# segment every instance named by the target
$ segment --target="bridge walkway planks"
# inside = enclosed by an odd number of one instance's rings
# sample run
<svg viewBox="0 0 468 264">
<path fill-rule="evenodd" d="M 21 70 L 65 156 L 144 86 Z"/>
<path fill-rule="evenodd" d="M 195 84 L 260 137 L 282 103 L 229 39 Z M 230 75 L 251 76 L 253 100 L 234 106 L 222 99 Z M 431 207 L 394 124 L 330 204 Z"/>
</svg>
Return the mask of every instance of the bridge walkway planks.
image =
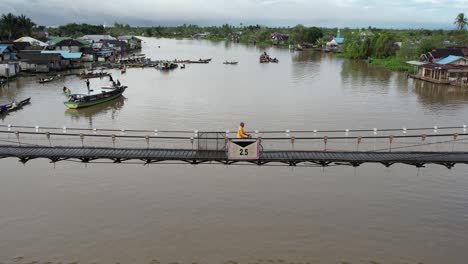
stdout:
<svg viewBox="0 0 468 264">
<path fill-rule="evenodd" d="M 11 157 L 18 158 L 23 162 L 33 159 L 42 158 L 50 159 L 52 161 L 57 161 L 69 159 L 76 159 L 85 162 L 101 159 L 107 159 L 117 162 L 121 162 L 129 160 L 142 160 L 149 163 L 165 161 L 182 161 L 194 164 L 209 162 L 219 162 L 227 164 L 231 164 L 239 161 L 233 160 L 229 160 L 225 151 L 199 151 L 188 149 L 164 149 L 120 148 L 76 147 L 45 147 L 0 145 L 0 158 L 6 158 Z M 349 152 L 327 151 L 307 151 L 276 150 L 261 152 L 260 159 L 246 161 L 260 165 L 271 163 L 282 163 L 294 166 L 298 164 L 308 162 L 318 164 L 324 166 L 334 163 L 341 163 L 354 166 L 358 166 L 363 163 L 379 163 L 389 166 L 396 163 L 402 163 L 421 167 L 425 164 L 439 164 L 451 168 L 457 163 L 468 164 L 468 152 Z"/>
</svg>

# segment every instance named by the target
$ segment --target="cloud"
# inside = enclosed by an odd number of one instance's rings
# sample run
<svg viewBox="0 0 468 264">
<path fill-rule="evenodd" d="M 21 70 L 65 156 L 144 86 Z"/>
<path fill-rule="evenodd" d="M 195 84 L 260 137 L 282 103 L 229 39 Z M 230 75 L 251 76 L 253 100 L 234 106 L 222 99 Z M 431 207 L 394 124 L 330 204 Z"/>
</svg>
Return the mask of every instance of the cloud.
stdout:
<svg viewBox="0 0 468 264">
<path fill-rule="evenodd" d="M 102 1 L 88 0 L 73 1 L 67 0 L 2 0 L 3 13 L 24 14 L 32 18 L 36 23 L 46 25 L 57 25 L 71 22 L 101 24 L 109 24 L 117 22 L 144 26 L 162 24 L 174 24 L 189 23 L 206 25 L 226 23 L 262 24 L 283 26 L 301 23 L 306 25 L 350 27 L 363 26 L 375 26 L 407 28 L 436 27 L 451 27 L 453 20 L 458 13 L 468 10 L 468 0 L 396 0 L 388 1 L 366 0 L 330 0 L 326 1 L 312 0 L 135 0 L 131 1 L 125 0 Z"/>
</svg>

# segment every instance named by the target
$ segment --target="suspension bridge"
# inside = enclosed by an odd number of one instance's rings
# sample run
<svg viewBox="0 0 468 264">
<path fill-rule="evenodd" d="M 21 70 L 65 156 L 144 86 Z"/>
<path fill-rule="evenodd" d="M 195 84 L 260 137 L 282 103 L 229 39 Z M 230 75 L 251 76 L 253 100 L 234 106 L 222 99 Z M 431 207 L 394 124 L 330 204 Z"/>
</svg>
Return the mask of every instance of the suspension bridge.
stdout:
<svg viewBox="0 0 468 264">
<path fill-rule="evenodd" d="M 87 163 L 103 161 L 117 163 L 123 163 L 136 161 L 148 164 L 183 162 L 189 164 L 218 163 L 228 165 L 244 163 L 257 165 L 276 164 L 291 166 L 320 166 L 345 165 L 357 167 L 364 163 L 378 163 L 388 167 L 396 163 L 422 167 L 428 164 L 436 164 L 451 168 L 457 164 L 468 164 L 468 134 L 466 125 L 455 127 L 405 128 L 345 130 L 251 131 L 252 139 L 241 140 L 232 138 L 230 131 L 221 132 L 215 131 L 139 130 L 54 127 L 0 125 L 0 159 L 9 158 L 16 158 L 25 163 L 33 159 L 47 159 L 53 162 L 72 160 Z"/>
</svg>

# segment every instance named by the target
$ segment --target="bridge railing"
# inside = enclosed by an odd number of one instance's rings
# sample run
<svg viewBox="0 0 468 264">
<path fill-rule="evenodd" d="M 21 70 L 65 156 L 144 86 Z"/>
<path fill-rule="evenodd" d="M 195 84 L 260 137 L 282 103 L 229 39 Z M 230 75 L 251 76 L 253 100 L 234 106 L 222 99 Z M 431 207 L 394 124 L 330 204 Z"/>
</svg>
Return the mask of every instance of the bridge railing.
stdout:
<svg viewBox="0 0 468 264">
<path fill-rule="evenodd" d="M 416 151 L 441 152 L 468 151 L 468 136 L 466 127 L 425 128 L 414 129 L 360 130 L 349 130 L 339 131 L 335 130 L 321 131 L 251 131 L 252 136 L 261 139 L 261 146 L 264 151 L 275 150 L 320 151 L 375 151 L 379 152 Z M 207 150 L 224 150 L 223 145 L 236 134 L 225 132 L 173 131 L 147 130 L 131 130 L 43 127 L 0 125 L 0 145 L 14 145 L 39 146 L 129 148 L 153 148 Z"/>
</svg>

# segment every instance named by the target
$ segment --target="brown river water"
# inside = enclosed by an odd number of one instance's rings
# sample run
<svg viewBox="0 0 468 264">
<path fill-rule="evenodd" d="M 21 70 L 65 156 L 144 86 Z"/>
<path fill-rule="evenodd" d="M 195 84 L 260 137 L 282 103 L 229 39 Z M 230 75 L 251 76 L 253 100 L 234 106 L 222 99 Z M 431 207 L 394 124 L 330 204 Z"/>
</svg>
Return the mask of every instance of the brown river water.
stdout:
<svg viewBox="0 0 468 264">
<path fill-rule="evenodd" d="M 433 164 L 420 169 L 405 165 L 395 165 L 389 168 L 373 164 L 351 167 L 304 168 L 207 165 L 143 165 L 89 164 L 66 162 L 52 164 L 45 160 L 33 160 L 24 165 L 16 159 L 2 159 L 0 165 L 0 263 L 142 263 L 425 263 L 467 263 L 468 256 L 468 165 L 458 165 L 450 170 Z M 114 77 L 129 87 L 121 99 L 82 110 L 66 110 L 61 88 L 66 85 L 74 92 L 86 92 L 85 83 L 74 76 L 43 85 L 36 84 L 36 78 L 21 78 L 0 90 L 0 103 L 32 97 L 32 104 L 1 119 L 0 124 L 82 127 L 158 129 L 234 131 L 240 121 L 245 121 L 247 130 L 361 129 L 403 127 L 461 126 L 468 121 L 468 89 L 434 85 L 408 79 L 405 74 L 391 72 L 380 67 L 316 52 L 292 52 L 281 49 L 267 49 L 270 55 L 279 59 L 279 64 L 258 64 L 260 48 L 220 42 L 188 40 L 146 39 L 142 53 L 153 59 L 185 59 L 214 58 L 210 65 L 195 64 L 169 72 L 161 72 L 155 69 L 128 69 L 126 75 L 112 70 Z M 92 79 L 91 88 L 109 85 L 107 80 Z M 239 65 L 222 65 L 225 60 L 239 60 Z"/>
</svg>

